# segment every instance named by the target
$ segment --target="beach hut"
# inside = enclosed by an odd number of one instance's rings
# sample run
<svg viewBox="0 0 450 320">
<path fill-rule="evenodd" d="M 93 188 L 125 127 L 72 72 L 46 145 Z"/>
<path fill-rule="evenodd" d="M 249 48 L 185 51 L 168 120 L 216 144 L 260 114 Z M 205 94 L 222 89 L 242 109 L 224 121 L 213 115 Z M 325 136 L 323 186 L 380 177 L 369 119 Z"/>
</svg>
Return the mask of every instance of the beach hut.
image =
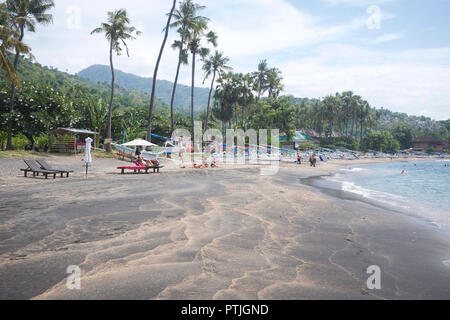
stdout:
<svg viewBox="0 0 450 320">
<path fill-rule="evenodd" d="M 59 128 L 49 132 L 51 140 L 50 149 L 51 152 L 60 153 L 73 153 L 83 152 L 86 146 L 85 139 L 89 137 L 93 139 L 94 143 L 93 148 L 98 147 L 95 145 L 96 137 L 100 134 L 89 130 L 82 129 L 66 128 Z"/>
<path fill-rule="evenodd" d="M 306 134 L 300 131 L 295 131 L 295 132 L 294 136 L 289 139 L 288 138 L 286 134 L 281 134 L 280 137 L 280 141 L 281 145 L 286 146 L 293 146 L 293 148 L 297 150 L 298 149 L 300 144 L 311 142 L 311 143 L 315 143 L 313 138 Z"/>
</svg>

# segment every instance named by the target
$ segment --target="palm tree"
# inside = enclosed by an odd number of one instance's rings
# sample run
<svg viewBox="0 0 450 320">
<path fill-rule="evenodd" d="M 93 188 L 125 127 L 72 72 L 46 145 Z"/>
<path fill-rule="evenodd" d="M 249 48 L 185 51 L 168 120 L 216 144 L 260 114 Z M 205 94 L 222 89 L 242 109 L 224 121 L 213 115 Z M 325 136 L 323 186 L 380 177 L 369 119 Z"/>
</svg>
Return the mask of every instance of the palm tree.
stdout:
<svg viewBox="0 0 450 320">
<path fill-rule="evenodd" d="M 173 4 L 170 12 L 168 16 L 167 24 L 165 28 L 165 35 L 160 50 L 155 68 L 153 78 L 152 90 L 150 103 L 149 110 L 148 120 L 147 133 L 147 140 L 151 143 L 152 126 L 153 106 L 154 108 L 155 95 L 157 78 L 159 67 L 164 50 L 167 40 L 171 22 L 173 14 L 176 8 L 176 0 L 173 0 Z"/>
<path fill-rule="evenodd" d="M 196 60 L 197 54 L 203 59 L 209 54 L 210 50 L 209 48 L 203 46 L 203 42 L 206 41 L 206 43 L 211 44 L 215 47 L 217 46 L 217 35 L 212 31 L 207 32 L 209 19 L 203 18 L 197 21 L 198 23 L 191 28 L 190 32 L 186 35 L 186 39 L 188 43 L 188 47 L 192 56 L 192 70 L 191 93 L 191 117 L 192 141 L 192 145 L 194 145 L 194 98 L 195 80 Z"/>
<path fill-rule="evenodd" d="M 227 70 L 231 70 L 233 69 L 226 64 L 231 60 L 229 58 L 224 56 L 222 52 L 215 51 L 214 55 L 210 55 L 203 59 L 204 64 L 202 69 L 205 71 L 203 85 L 207 79 L 212 75 L 213 75 L 209 93 L 207 108 L 206 118 L 205 125 L 205 130 L 208 130 L 209 126 L 208 125 L 210 114 L 210 107 L 211 97 L 217 73 L 225 72 L 223 71 Z"/>
<path fill-rule="evenodd" d="M 266 87 L 268 90 L 269 98 L 272 97 L 276 97 L 284 90 L 284 86 L 282 83 L 283 78 L 280 70 L 276 68 L 272 68 L 267 72 L 266 76 L 266 80 L 267 82 Z"/>
<path fill-rule="evenodd" d="M 341 111 L 344 118 L 344 120 L 345 136 L 348 137 L 348 127 L 351 117 L 352 114 L 353 92 L 349 91 L 347 92 L 343 92 L 341 96 L 341 103 L 342 101 L 341 107 Z"/>
<path fill-rule="evenodd" d="M 356 128 L 357 124 L 358 113 L 360 109 L 360 107 L 362 103 L 362 97 L 357 95 L 355 95 L 351 100 L 352 120 L 352 124 L 351 135 L 352 137 L 356 137 L 355 126 Z"/>
<path fill-rule="evenodd" d="M 110 144 L 112 136 L 112 115 L 115 81 L 115 75 L 113 61 L 113 52 L 120 56 L 122 52 L 122 44 L 125 48 L 129 58 L 129 50 L 126 41 L 135 39 L 134 34 L 138 35 L 142 33 L 134 27 L 129 25 L 130 21 L 127 15 L 127 11 L 124 9 L 120 9 L 113 12 L 108 12 L 108 23 L 102 23 L 101 27 L 94 29 L 90 34 L 105 33 L 105 38 L 109 41 L 110 47 L 110 65 L 112 77 L 111 88 L 111 93 L 109 105 L 107 138 L 109 142 L 106 145 L 107 152 L 111 152 L 111 146 Z"/>
<path fill-rule="evenodd" d="M 254 101 L 254 97 L 252 92 L 253 80 L 251 75 L 247 74 L 243 75 L 241 74 L 239 77 L 239 103 L 242 109 L 242 120 L 241 118 L 243 130 L 246 130 L 245 113 L 246 110 L 249 106 Z"/>
<path fill-rule="evenodd" d="M 188 52 L 185 47 L 186 43 L 186 37 L 190 30 L 201 21 L 205 17 L 197 16 L 197 12 L 206 8 L 205 6 L 201 6 L 192 2 L 192 0 L 184 0 L 180 5 L 178 9 L 174 12 L 173 16 L 175 20 L 170 26 L 172 28 L 176 28 L 180 36 L 180 40 L 176 40 L 172 46 L 172 48 L 179 50 L 179 55 L 177 69 L 171 97 L 171 132 L 173 132 L 175 128 L 174 121 L 174 104 L 179 75 L 181 64 L 188 65 Z"/>
<path fill-rule="evenodd" d="M 215 106 L 213 110 L 214 117 L 222 121 L 222 127 L 223 137 L 226 137 L 225 131 L 226 127 L 226 123 L 230 121 L 233 115 L 233 106 L 236 102 L 236 91 L 234 87 L 234 75 L 230 72 L 228 73 L 222 72 L 217 82 L 218 84 L 214 96 Z"/>
<path fill-rule="evenodd" d="M 329 138 L 333 138 L 333 127 L 335 119 L 336 119 L 337 113 L 336 111 L 337 105 L 336 97 L 330 95 L 326 97 L 323 101 L 323 105 L 325 109 L 326 115 L 326 119 L 328 120 L 329 126 Z"/>
<path fill-rule="evenodd" d="M 258 71 L 252 74 L 254 78 L 255 89 L 258 93 L 257 99 L 256 101 L 257 103 L 260 99 L 265 90 L 265 86 L 267 79 L 267 75 L 269 71 L 267 60 L 261 60 L 258 66 Z"/>
<path fill-rule="evenodd" d="M 368 122 L 371 111 L 370 105 L 367 101 L 363 100 L 361 104 L 359 105 L 358 114 L 358 118 L 360 126 L 360 143 L 362 147 L 362 143 L 364 131 L 364 127 L 367 122 Z"/>
<path fill-rule="evenodd" d="M 0 49 L 0 69 L 4 71 L 6 78 L 13 83 L 20 86 L 19 78 L 15 69 L 13 65 L 10 61 L 7 55 L 7 52 L 12 49 L 17 49 L 21 53 L 27 53 L 31 56 L 30 51 L 31 49 L 22 42 L 18 40 L 18 32 L 14 30 L 14 26 L 12 24 L 11 18 L 7 10 L 7 7 L 5 3 L 0 3 L 0 38 L 1 42 Z"/>
<path fill-rule="evenodd" d="M 17 42 L 15 48 L 15 57 L 13 67 L 15 74 L 17 70 L 20 55 L 23 51 L 24 47 L 21 45 L 26 31 L 35 32 L 37 24 L 46 25 L 53 23 L 53 18 L 51 14 L 45 13 L 56 5 L 53 0 L 7 0 L 5 3 L 8 14 L 11 20 L 11 25 L 16 34 L 15 35 Z M 7 151 L 12 149 L 12 119 L 8 123 Z M 12 113 L 15 107 L 14 103 L 16 92 L 16 84 L 14 81 L 12 84 L 10 104 L 10 112 Z"/>
</svg>

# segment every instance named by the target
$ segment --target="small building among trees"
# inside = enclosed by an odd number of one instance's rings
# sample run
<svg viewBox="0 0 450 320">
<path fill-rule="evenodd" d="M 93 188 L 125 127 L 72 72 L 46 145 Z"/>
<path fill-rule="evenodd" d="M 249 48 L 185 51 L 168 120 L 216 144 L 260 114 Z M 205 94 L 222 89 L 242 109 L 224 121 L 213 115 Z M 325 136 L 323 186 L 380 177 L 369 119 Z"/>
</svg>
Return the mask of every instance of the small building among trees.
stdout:
<svg viewBox="0 0 450 320">
<path fill-rule="evenodd" d="M 422 152 L 423 151 L 431 150 L 431 148 L 435 152 L 443 152 L 444 150 L 448 150 L 448 143 L 432 137 L 430 136 L 424 136 L 413 141 L 413 150 L 416 151 Z"/>
<path fill-rule="evenodd" d="M 87 130 L 82 129 L 64 128 L 59 128 L 50 132 L 49 133 L 51 138 L 50 151 L 57 153 L 75 153 L 82 152 L 85 147 L 85 139 L 90 136 L 94 141 L 92 147 L 95 148 L 97 147 L 98 139 L 96 139 L 99 133 L 94 132 Z"/>
</svg>

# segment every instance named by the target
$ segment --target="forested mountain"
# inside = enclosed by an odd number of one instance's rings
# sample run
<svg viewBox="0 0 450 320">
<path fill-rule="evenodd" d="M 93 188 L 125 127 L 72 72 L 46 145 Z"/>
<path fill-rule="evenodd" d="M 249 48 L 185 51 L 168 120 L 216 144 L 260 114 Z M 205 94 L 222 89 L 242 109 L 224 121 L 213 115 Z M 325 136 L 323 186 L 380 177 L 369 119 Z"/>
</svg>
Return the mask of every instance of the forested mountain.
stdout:
<svg viewBox="0 0 450 320">
<path fill-rule="evenodd" d="M 437 130 L 442 126 L 443 122 L 435 121 L 428 117 L 422 116 L 412 116 L 402 113 L 393 112 L 387 109 L 381 108 L 381 114 L 379 124 L 379 129 L 383 129 L 393 124 L 401 122 L 406 123 L 417 129 L 424 129 Z"/>
<path fill-rule="evenodd" d="M 153 82 L 152 78 L 141 77 L 130 73 L 126 73 L 119 70 L 115 70 L 116 84 L 125 88 L 140 91 L 150 95 Z M 94 65 L 77 73 L 78 77 L 89 80 L 95 83 L 110 83 L 111 79 L 111 71 L 109 66 L 101 65 Z M 178 109 L 181 113 L 185 113 L 190 110 L 191 102 L 191 89 L 189 86 L 178 84 L 175 99 L 175 108 Z M 173 87 L 173 83 L 165 80 L 157 80 L 156 91 L 156 96 L 165 104 L 170 105 Z M 209 89 L 205 88 L 195 88 L 195 110 L 198 112 L 206 109 L 208 99 Z"/>
<path fill-rule="evenodd" d="M 44 66 L 25 58 L 21 58 L 18 67 L 18 73 L 21 80 L 22 81 L 37 83 L 44 83 L 56 89 L 64 91 L 72 90 L 76 87 L 84 87 L 88 89 L 91 94 L 100 96 L 106 101 L 108 101 L 110 94 L 110 84 L 102 83 L 95 83 L 83 78 L 60 71 L 56 68 Z M 131 107 L 140 106 L 144 107 L 149 104 L 150 99 L 149 95 L 141 91 L 125 88 L 120 86 L 116 86 L 116 94 L 114 102 L 118 109 L 122 109 Z M 158 108 L 163 108 L 167 107 L 158 99 Z M 11 59 L 10 54 L 8 55 Z M 2 81 L 4 81 L 2 76 Z"/>
</svg>

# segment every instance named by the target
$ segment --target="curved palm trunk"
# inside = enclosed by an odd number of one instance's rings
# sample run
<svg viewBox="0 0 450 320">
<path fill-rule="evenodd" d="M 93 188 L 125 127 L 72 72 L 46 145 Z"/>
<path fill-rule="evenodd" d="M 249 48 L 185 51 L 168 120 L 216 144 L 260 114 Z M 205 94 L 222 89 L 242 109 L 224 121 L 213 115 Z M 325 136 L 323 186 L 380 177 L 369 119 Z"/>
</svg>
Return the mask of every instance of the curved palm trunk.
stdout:
<svg viewBox="0 0 450 320">
<path fill-rule="evenodd" d="M 177 85 L 182 61 L 183 46 L 184 40 L 184 36 L 182 36 L 180 48 L 178 64 L 174 83 L 173 88 L 171 99 L 171 103 L 170 107 L 171 113 L 171 132 L 173 135 L 174 129 L 175 131 L 174 116 L 174 103 Z"/>
<path fill-rule="evenodd" d="M 114 97 L 115 81 L 115 75 L 113 63 L 113 41 L 111 41 L 110 48 L 110 66 L 112 75 L 111 88 L 111 95 L 109 104 L 108 119 L 107 139 L 110 140 L 106 143 L 105 147 L 107 152 L 109 153 L 112 151 L 110 142 L 112 137 L 112 109 Z"/>
<path fill-rule="evenodd" d="M 162 56 L 167 40 L 170 27 L 170 23 L 173 15 L 173 13 L 176 7 L 176 0 L 173 0 L 173 4 L 167 23 L 165 31 L 165 35 L 159 54 L 155 68 L 153 78 L 153 83 L 152 88 L 151 99 L 149 109 L 148 122 L 147 135 L 147 139 L 150 143 L 151 141 L 152 125 L 152 118 L 155 95 L 157 78 L 160 63 Z"/>
<path fill-rule="evenodd" d="M 8 132 L 6 150 L 12 150 L 12 131 L 13 121 L 11 118 L 8 122 L 8 128 L 7 130 Z M 16 91 L 16 85 L 13 81 L 11 88 L 10 107 L 10 113 L 12 114 L 14 110 L 15 106 L 14 99 L 15 101 Z M 17 72 L 17 68 L 19 60 L 20 54 L 16 47 L 16 53 L 14 61 L 14 71 Z M 22 25 L 20 29 L 19 42 L 23 41 L 24 35 L 24 28 Z"/>
<path fill-rule="evenodd" d="M 216 71 L 214 70 L 213 78 L 212 81 L 211 85 L 208 99 L 207 110 L 205 126 L 205 131 L 209 130 L 208 129 L 209 121 L 210 109 L 210 105 L 212 93 L 214 85 L 216 75 Z"/>
<path fill-rule="evenodd" d="M 191 129 L 192 129 L 191 133 L 191 137 L 192 147 L 195 148 L 194 144 L 195 140 L 194 133 L 194 98 L 195 78 L 195 62 L 196 54 L 194 51 L 192 54 L 192 76 L 191 95 Z M 192 153 L 192 161 L 194 156 Z"/>
</svg>

